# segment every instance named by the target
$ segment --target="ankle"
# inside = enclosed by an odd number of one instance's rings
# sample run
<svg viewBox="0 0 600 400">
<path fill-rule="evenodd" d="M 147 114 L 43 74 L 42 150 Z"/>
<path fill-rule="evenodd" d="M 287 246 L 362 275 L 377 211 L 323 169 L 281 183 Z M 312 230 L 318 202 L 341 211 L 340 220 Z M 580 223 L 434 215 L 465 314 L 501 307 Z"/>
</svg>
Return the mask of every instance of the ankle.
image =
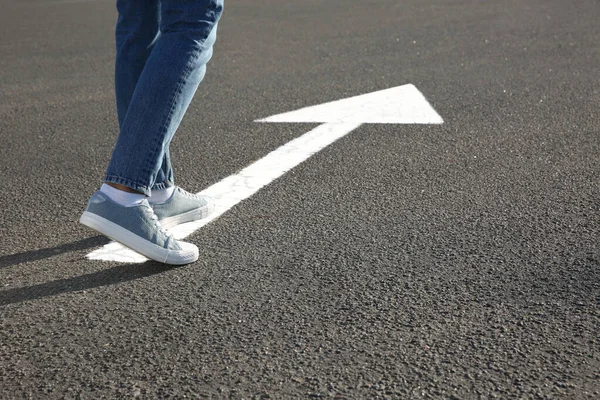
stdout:
<svg viewBox="0 0 600 400">
<path fill-rule="evenodd" d="M 175 186 L 171 186 L 166 188 L 157 190 L 153 190 L 148 198 L 148 200 L 151 204 L 162 203 L 163 203 L 169 200 L 172 196 L 175 190 Z"/>
<path fill-rule="evenodd" d="M 109 182 L 105 182 L 105 184 L 110 186 L 118 190 L 120 190 L 128 193 L 139 194 L 144 194 L 131 188 L 127 186 L 115 183 Z"/>
<path fill-rule="evenodd" d="M 101 186 L 100 191 L 106 195 L 114 202 L 122 206 L 126 207 L 130 207 L 139 205 L 143 202 L 146 197 L 145 195 L 135 191 L 128 191 L 117 188 L 112 185 L 106 183 Z"/>
</svg>

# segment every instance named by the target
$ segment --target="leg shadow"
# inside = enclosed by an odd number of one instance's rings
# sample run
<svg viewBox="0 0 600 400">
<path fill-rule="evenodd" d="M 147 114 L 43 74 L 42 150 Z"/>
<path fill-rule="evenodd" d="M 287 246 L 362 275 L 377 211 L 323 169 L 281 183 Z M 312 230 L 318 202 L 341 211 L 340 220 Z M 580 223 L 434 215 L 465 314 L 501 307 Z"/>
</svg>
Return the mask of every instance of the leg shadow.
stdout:
<svg viewBox="0 0 600 400">
<path fill-rule="evenodd" d="M 173 270 L 174 266 L 167 265 L 152 261 L 139 264 L 131 264 L 119 265 L 109 269 L 99 271 L 91 274 L 65 279 L 58 280 L 46 283 L 23 288 L 17 288 L 4 291 L 0 291 L 0 307 L 6 305 L 48 297 L 52 296 L 110 285 L 139 279 L 168 271 Z"/>
<path fill-rule="evenodd" d="M 104 246 L 110 242 L 108 238 L 99 235 L 70 243 L 63 244 L 52 248 L 47 248 L 9 255 L 4 256 L 0 256 L 0 268 L 8 267 L 20 264 L 39 260 L 52 257 L 60 254 L 83 250 L 91 248 Z"/>
</svg>

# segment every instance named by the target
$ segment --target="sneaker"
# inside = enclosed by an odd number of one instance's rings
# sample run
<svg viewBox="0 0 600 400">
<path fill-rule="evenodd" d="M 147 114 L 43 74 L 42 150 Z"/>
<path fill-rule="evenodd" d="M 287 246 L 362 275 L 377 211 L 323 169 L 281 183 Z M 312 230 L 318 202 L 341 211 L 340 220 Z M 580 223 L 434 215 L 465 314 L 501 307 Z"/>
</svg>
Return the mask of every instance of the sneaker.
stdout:
<svg viewBox="0 0 600 400">
<path fill-rule="evenodd" d="M 199 255 L 198 247 L 190 243 L 175 240 L 161 225 L 146 199 L 139 205 L 131 207 L 124 207 L 114 202 L 102 192 L 98 191 L 92 195 L 84 212 L 80 219 L 81 223 L 149 258 L 166 264 L 179 265 L 187 264 L 196 261 Z"/>
<path fill-rule="evenodd" d="M 166 230 L 180 224 L 206 218 L 214 210 L 214 204 L 212 199 L 207 196 L 198 195 L 189 193 L 177 186 L 170 199 L 162 203 L 155 203 L 151 205 L 160 223 Z"/>
</svg>

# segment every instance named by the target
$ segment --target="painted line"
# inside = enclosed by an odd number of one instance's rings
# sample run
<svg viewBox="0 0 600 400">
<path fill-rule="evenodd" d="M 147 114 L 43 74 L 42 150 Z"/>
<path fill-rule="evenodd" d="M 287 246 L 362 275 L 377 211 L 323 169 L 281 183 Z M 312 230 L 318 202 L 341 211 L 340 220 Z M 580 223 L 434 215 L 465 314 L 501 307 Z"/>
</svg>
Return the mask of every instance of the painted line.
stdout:
<svg viewBox="0 0 600 400">
<path fill-rule="evenodd" d="M 318 127 L 280 147 L 237 173 L 230 176 L 198 193 L 215 198 L 215 209 L 212 215 L 205 219 L 180 225 L 170 230 L 176 239 L 182 239 L 216 219 L 240 202 L 248 198 L 267 185 L 324 148 L 366 123 L 401 124 L 440 124 L 444 121 L 431 106 L 417 88 L 410 84 L 310 107 L 258 120 L 257 122 L 300 123 L 322 123 Z M 87 255 L 88 259 L 132 263 L 139 263 L 147 261 L 145 257 L 115 242 L 111 243 Z"/>
<path fill-rule="evenodd" d="M 215 201 L 215 210 L 208 218 L 198 221 L 179 225 L 169 231 L 178 239 L 182 239 L 216 219 L 240 202 L 248 198 L 267 185 L 324 148 L 359 127 L 362 124 L 324 124 L 282 146 L 235 174 L 228 177 L 200 192 L 200 194 L 212 197 Z M 115 242 L 111 242 L 103 247 L 88 254 L 87 259 L 132 263 L 140 263 L 149 260 L 143 256 Z"/>
<path fill-rule="evenodd" d="M 258 121 L 259 122 L 288 123 L 353 123 L 358 122 L 364 124 L 442 124 L 443 120 L 419 90 L 411 84 L 401 86 L 352 97 L 308 107 L 294 111 L 272 116 Z"/>
</svg>

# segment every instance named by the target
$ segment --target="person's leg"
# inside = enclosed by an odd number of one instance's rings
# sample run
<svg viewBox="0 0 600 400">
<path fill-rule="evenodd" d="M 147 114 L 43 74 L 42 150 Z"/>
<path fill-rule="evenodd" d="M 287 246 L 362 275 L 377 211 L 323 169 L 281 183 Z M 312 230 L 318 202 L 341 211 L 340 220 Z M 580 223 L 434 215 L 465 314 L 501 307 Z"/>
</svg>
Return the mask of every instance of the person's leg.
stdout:
<svg viewBox="0 0 600 400">
<path fill-rule="evenodd" d="M 160 33 L 133 92 L 107 172 L 106 182 L 120 184 L 145 194 L 149 196 L 151 188 L 160 189 L 171 185 L 166 176 L 166 182 L 160 182 L 158 178 L 169 144 L 200 82 L 204 76 L 207 63 L 212 55 L 212 47 L 216 39 L 216 29 L 223 7 L 223 0 L 162 0 L 161 7 Z"/>
<path fill-rule="evenodd" d="M 148 59 L 160 34 L 160 0 L 117 0 L 118 19 L 116 27 L 116 52 L 115 75 L 115 90 L 119 128 L 121 129 L 134 92 L 140 77 Z M 173 176 L 169 150 L 167 146 L 162 164 L 157 177 L 157 182 L 173 182 Z M 123 190 L 128 190 L 124 186 L 114 185 Z"/>
<path fill-rule="evenodd" d="M 206 196 L 190 194 L 178 186 L 165 187 L 173 183 L 173 175 L 170 163 L 168 149 L 165 153 L 165 159 L 157 176 L 152 192 L 152 196 L 148 199 L 161 225 L 167 229 L 179 224 L 201 219 L 207 217 L 214 208 L 213 200 Z M 204 23 L 199 17 L 210 19 L 214 16 L 215 23 L 222 11 L 223 1 L 214 1 L 210 3 L 214 8 L 201 11 L 202 1 L 194 3 L 184 4 L 176 0 L 163 0 L 161 23 L 161 31 L 176 35 L 184 33 L 185 28 L 181 25 L 182 21 L 192 22 L 195 27 L 192 39 L 198 43 L 192 46 L 192 51 L 209 51 L 205 56 L 209 58 L 216 32 L 216 23 L 213 27 Z M 195 81 L 199 83 L 205 73 L 205 65 L 198 70 Z M 203 42 L 203 38 L 210 30 L 212 31 Z"/>
<path fill-rule="evenodd" d="M 135 86 L 121 124 L 121 130 L 107 172 L 106 183 L 116 187 L 117 197 L 123 196 L 122 189 L 127 188 L 149 196 L 152 187 L 162 188 L 169 183 L 157 181 L 169 144 L 205 72 L 206 65 L 212 54 L 212 46 L 216 38 L 216 27 L 222 11 L 223 0 L 162 0 L 160 34 L 157 38 Z M 198 257 L 198 248 L 192 244 L 174 240 L 158 221 L 158 217 L 144 197 L 126 205 L 102 191 L 98 191 L 90 199 L 80 222 L 152 259 L 169 264 L 183 264 L 195 261 Z M 182 205 L 171 200 L 172 207 L 181 211 Z"/>
</svg>

